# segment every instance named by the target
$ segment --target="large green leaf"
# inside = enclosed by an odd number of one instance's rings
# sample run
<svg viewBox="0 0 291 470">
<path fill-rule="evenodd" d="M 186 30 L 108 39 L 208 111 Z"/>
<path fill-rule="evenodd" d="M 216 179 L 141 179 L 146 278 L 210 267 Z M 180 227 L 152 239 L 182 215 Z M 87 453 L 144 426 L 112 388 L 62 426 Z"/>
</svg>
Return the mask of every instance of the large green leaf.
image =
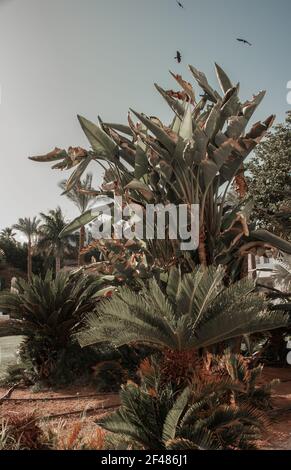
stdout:
<svg viewBox="0 0 291 470">
<path fill-rule="evenodd" d="M 61 232 L 59 236 L 61 238 L 66 236 L 72 233 L 91 222 L 92 221 L 97 218 L 96 212 L 92 213 L 92 210 L 90 209 L 81 215 L 76 218 L 65 227 Z"/>
<path fill-rule="evenodd" d="M 135 190 L 143 195 L 149 201 L 154 199 L 154 194 L 148 185 L 139 180 L 133 179 L 131 182 L 126 185 L 126 189 L 128 189 Z"/>
<path fill-rule="evenodd" d="M 90 143 L 94 151 L 102 156 L 112 156 L 117 148 L 116 144 L 110 138 L 102 129 L 90 121 L 83 117 L 78 115 L 78 119 L 84 132 Z"/>
<path fill-rule="evenodd" d="M 172 110 L 181 118 L 183 117 L 184 113 L 184 108 L 182 104 L 177 100 L 172 97 L 162 88 L 159 85 L 155 84 L 155 86 L 157 90 L 165 100 Z"/>
<path fill-rule="evenodd" d="M 188 102 L 179 130 L 179 136 L 185 140 L 189 140 L 192 139 L 193 135 L 193 130 L 192 115 L 191 104 L 192 103 Z"/>
<path fill-rule="evenodd" d="M 229 78 L 222 68 L 216 63 L 215 64 L 216 72 L 218 80 L 223 91 L 225 94 L 230 88 L 234 87 L 233 86 Z"/>
<path fill-rule="evenodd" d="M 124 134 L 131 136 L 133 135 L 133 133 L 129 126 L 121 124 L 111 123 L 103 123 L 104 126 L 111 128 Z"/>
<path fill-rule="evenodd" d="M 101 197 L 96 199 L 94 206 L 94 208 L 88 210 L 76 218 L 65 227 L 61 232 L 59 236 L 61 238 L 67 235 L 72 233 L 96 219 L 102 212 L 103 214 L 104 209 L 113 204 L 113 199 L 106 197 Z"/>
<path fill-rule="evenodd" d="M 131 110 L 142 123 L 152 132 L 159 141 L 168 151 L 171 155 L 174 151 L 175 147 L 175 143 L 161 127 L 156 124 L 150 119 L 148 118 L 143 114 L 138 113 L 131 109 Z"/>
<path fill-rule="evenodd" d="M 266 230 L 262 229 L 258 229 L 250 232 L 250 238 L 254 240 L 257 240 L 262 241 L 288 254 L 291 254 L 291 243 L 287 241 L 282 239 L 274 234 L 271 233 Z"/>
<path fill-rule="evenodd" d="M 139 180 L 140 179 L 146 175 L 147 175 L 148 171 L 148 160 L 147 155 L 145 151 L 142 147 L 141 145 L 137 145 L 136 149 L 135 162 L 135 178 Z"/>
<path fill-rule="evenodd" d="M 199 85 L 212 101 L 216 103 L 217 101 L 221 99 L 221 98 L 217 92 L 210 86 L 204 73 L 198 70 L 194 67 L 190 65 L 189 64 L 189 68 L 193 75 Z"/>
<path fill-rule="evenodd" d="M 89 156 L 82 160 L 66 182 L 66 192 L 65 190 L 63 194 L 64 194 L 68 192 L 79 182 L 82 175 L 83 174 L 90 163 L 93 157 Z"/>
</svg>

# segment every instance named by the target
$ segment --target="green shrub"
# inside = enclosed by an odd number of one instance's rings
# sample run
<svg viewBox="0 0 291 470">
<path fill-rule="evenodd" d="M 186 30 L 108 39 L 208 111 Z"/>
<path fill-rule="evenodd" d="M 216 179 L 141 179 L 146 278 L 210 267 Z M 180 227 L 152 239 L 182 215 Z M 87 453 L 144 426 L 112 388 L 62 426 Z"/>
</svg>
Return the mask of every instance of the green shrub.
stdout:
<svg viewBox="0 0 291 470">
<path fill-rule="evenodd" d="M 158 450 L 211 450 L 218 449 L 233 450 L 254 449 L 261 432 L 268 425 L 263 413 L 250 406 L 231 403 L 230 397 L 233 387 L 230 381 L 222 381 L 206 383 L 197 383 L 184 389 L 180 394 L 175 394 L 171 386 L 167 385 L 152 387 L 130 383 L 123 387 L 120 394 L 121 402 L 121 407 L 115 412 L 98 421 L 98 425 L 113 434 L 108 434 L 107 447 L 114 444 L 114 448 L 124 448 Z"/>
<path fill-rule="evenodd" d="M 98 278 L 86 275 L 81 271 L 73 273 L 59 272 L 55 278 L 49 270 L 44 279 L 38 276 L 33 276 L 31 284 L 19 278 L 16 287 L 19 292 L 11 293 L 4 292 L 0 294 L 0 308 L 9 314 L 11 318 L 9 325 L 5 327 L 5 335 L 11 328 L 11 334 L 19 334 L 26 337 L 20 348 L 20 356 L 25 365 L 29 364 L 30 373 L 34 376 L 35 380 L 50 381 L 54 379 L 61 383 L 72 380 L 82 372 L 86 372 L 98 357 L 90 350 L 82 350 L 72 339 L 73 332 L 77 330 L 86 314 L 93 310 L 100 295 L 100 289 L 108 278 Z"/>
</svg>

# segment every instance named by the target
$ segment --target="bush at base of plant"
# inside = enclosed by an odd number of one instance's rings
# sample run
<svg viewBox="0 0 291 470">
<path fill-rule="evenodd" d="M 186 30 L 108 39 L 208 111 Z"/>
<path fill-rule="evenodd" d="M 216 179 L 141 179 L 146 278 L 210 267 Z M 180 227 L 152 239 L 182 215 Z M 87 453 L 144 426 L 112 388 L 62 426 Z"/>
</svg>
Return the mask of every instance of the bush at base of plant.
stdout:
<svg viewBox="0 0 291 470">
<path fill-rule="evenodd" d="M 269 424 L 264 413 L 256 405 L 265 405 L 269 397 L 270 387 L 256 387 L 256 381 L 262 368 L 250 369 L 240 356 L 226 354 L 220 358 L 215 357 L 217 367 L 207 371 L 197 365 L 196 372 L 188 386 L 181 387 L 181 383 L 174 384 L 166 383 L 163 370 L 160 366 L 161 357 L 148 359 L 143 362 L 140 369 L 141 379 L 140 385 L 130 381 L 122 388 L 120 395 L 121 405 L 118 411 L 104 417 L 97 423 L 104 429 L 110 432 L 105 437 L 105 445 L 107 449 L 192 450 L 220 449 L 233 450 L 254 449 L 262 432 Z"/>
</svg>

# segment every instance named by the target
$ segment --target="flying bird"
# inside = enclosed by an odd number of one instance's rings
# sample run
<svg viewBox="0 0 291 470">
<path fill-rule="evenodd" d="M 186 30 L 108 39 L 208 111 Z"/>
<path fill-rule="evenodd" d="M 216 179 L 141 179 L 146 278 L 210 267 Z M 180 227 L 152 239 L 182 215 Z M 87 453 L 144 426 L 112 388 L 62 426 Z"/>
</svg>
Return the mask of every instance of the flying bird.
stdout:
<svg viewBox="0 0 291 470">
<path fill-rule="evenodd" d="M 179 1 L 177 0 L 176 1 L 177 5 L 182 8 L 184 8 L 183 4 Z"/>
<path fill-rule="evenodd" d="M 182 57 L 180 52 L 178 50 L 176 53 L 175 59 L 176 59 L 178 63 L 181 63 Z"/>
<path fill-rule="evenodd" d="M 252 44 L 248 41 L 244 39 L 240 38 L 237 38 L 237 41 L 241 42 L 247 45 L 252 46 Z"/>
</svg>

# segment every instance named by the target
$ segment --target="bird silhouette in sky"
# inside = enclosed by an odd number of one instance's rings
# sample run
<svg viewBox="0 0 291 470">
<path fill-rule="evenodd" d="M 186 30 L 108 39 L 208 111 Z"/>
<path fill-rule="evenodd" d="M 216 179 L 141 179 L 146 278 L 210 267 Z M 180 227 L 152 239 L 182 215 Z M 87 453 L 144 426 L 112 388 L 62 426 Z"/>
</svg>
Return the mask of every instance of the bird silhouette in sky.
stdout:
<svg viewBox="0 0 291 470">
<path fill-rule="evenodd" d="M 241 42 L 247 45 L 252 46 L 252 44 L 248 41 L 244 39 L 240 38 L 237 38 L 237 41 Z"/>
<path fill-rule="evenodd" d="M 178 63 L 181 63 L 182 57 L 180 52 L 178 50 L 176 53 L 175 59 L 176 59 Z"/>
<path fill-rule="evenodd" d="M 183 4 L 179 1 L 177 0 L 176 1 L 177 5 L 182 8 L 184 8 Z"/>
</svg>

